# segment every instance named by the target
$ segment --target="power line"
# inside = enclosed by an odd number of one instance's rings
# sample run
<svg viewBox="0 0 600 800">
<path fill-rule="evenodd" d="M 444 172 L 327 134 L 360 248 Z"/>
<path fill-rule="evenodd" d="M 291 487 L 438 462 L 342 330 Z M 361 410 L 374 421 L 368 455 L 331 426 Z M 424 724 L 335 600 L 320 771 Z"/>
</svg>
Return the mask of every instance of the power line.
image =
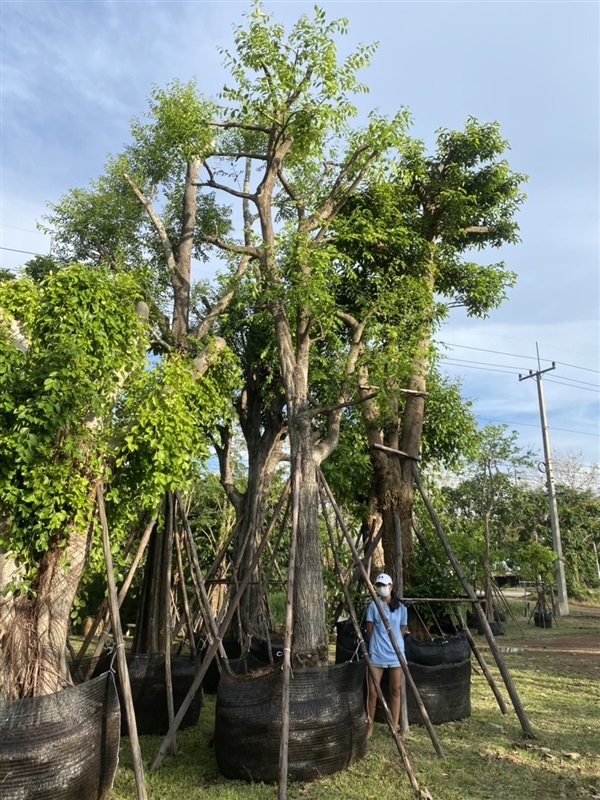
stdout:
<svg viewBox="0 0 600 800">
<path fill-rule="evenodd" d="M 35 252 L 22 250 L 8 247 L 0 246 L 0 250 L 4 250 L 14 252 L 33 255 L 36 256 L 41 256 L 43 257 L 49 255 L 48 253 L 44 254 L 39 253 Z"/>
<path fill-rule="evenodd" d="M 553 383 L 562 385 L 583 390 L 591 391 L 593 392 L 600 393 L 600 387 L 596 386 L 596 388 L 589 388 L 586 386 L 579 386 L 569 383 L 553 379 L 546 379 L 546 383 Z M 589 384 L 589 386 L 594 386 L 593 384 Z M 577 383 L 583 383 L 582 381 Z"/>
<path fill-rule="evenodd" d="M 448 342 L 440 341 L 439 344 L 450 347 L 454 347 L 473 350 L 483 352 L 509 356 L 514 357 L 537 361 L 536 357 L 483 348 L 452 343 Z M 554 363 L 573 368 L 600 374 L 600 370 L 588 368 L 564 362 L 556 361 Z M 550 361 L 550 359 L 541 359 L 544 360 Z"/>
<path fill-rule="evenodd" d="M 518 367 L 502 364 L 494 365 L 493 362 L 480 362 L 463 359 L 443 357 L 445 362 L 448 366 L 477 369 L 484 371 L 490 371 L 502 374 L 518 374 L 519 370 L 523 372 L 524 370 Z M 571 378 L 565 378 L 565 381 L 560 381 L 552 379 L 546 379 L 546 382 L 556 383 L 568 386 L 572 388 L 583 389 L 590 391 L 600 391 L 598 384 L 582 381 Z M 570 380 L 570 383 L 564 382 Z M 593 388 L 587 389 L 588 386 Z M 493 366 L 497 368 L 489 368 Z M 578 384 L 586 384 L 584 385 L 576 385 Z"/>
<path fill-rule="evenodd" d="M 487 422 L 494 423 L 512 425 L 539 428 L 539 424 L 511 421 L 491 419 L 488 418 L 483 415 L 476 415 L 476 418 L 482 420 L 487 420 Z M 581 435 L 600 437 L 600 433 L 587 432 L 560 428 L 549 425 L 549 429 L 553 431 L 566 432 Z"/>
</svg>

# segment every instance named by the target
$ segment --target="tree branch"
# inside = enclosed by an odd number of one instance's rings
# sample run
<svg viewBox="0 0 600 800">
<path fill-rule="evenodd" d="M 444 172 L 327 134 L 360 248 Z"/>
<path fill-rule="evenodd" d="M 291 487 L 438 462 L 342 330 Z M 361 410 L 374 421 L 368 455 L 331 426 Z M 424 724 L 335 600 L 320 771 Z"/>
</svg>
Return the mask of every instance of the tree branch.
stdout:
<svg viewBox="0 0 600 800">
<path fill-rule="evenodd" d="M 177 262 L 174 255 L 173 248 L 167 233 L 160 219 L 153 208 L 150 200 L 141 191 L 127 173 L 123 173 L 124 180 L 127 182 L 140 202 L 146 210 L 160 238 L 169 270 L 173 273 L 177 271 Z"/>
<path fill-rule="evenodd" d="M 260 258 L 262 254 L 262 249 L 258 247 L 239 245 L 230 242 L 226 242 L 216 236 L 212 236 L 205 234 L 201 235 L 201 239 L 204 243 L 212 245 L 226 252 L 239 254 L 240 255 L 245 255 L 251 258 Z"/>
</svg>

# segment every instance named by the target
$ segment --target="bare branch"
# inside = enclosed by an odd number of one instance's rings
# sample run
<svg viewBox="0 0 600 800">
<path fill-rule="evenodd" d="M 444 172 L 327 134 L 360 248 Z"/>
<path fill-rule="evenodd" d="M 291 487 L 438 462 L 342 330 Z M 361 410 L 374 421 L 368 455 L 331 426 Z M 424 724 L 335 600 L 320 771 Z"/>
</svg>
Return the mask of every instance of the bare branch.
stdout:
<svg viewBox="0 0 600 800">
<path fill-rule="evenodd" d="M 245 193 L 228 186 L 220 184 L 212 180 L 207 180 L 209 181 L 198 182 L 192 185 L 199 187 L 205 187 L 212 188 L 242 199 L 255 200 L 255 195 Z"/>
<path fill-rule="evenodd" d="M 163 249 L 169 270 L 173 273 L 177 271 L 177 262 L 174 255 L 173 248 L 167 233 L 159 217 L 154 210 L 151 202 L 137 186 L 127 173 L 123 173 L 123 177 L 146 210 L 160 238 Z"/>
<path fill-rule="evenodd" d="M 224 122 L 216 122 L 212 121 L 207 123 L 209 126 L 226 129 L 231 129 L 231 128 L 250 131 L 262 132 L 268 135 L 271 131 L 270 127 L 238 122 L 231 120 Z"/>
<path fill-rule="evenodd" d="M 252 258 L 260 258 L 262 254 L 262 249 L 258 247 L 239 245 L 231 242 L 227 242 L 221 239 L 217 236 L 213 236 L 206 234 L 202 234 L 200 238 L 204 243 L 212 245 L 226 252 L 234 253 L 248 256 Z"/>
<path fill-rule="evenodd" d="M 228 306 L 234 295 L 234 289 L 232 288 L 223 295 L 208 312 L 206 316 L 200 324 L 194 334 L 195 338 L 200 340 L 205 336 L 212 327 L 218 318 Z M 244 255 L 240 260 L 239 264 L 233 279 L 234 282 L 240 279 L 245 272 L 250 261 L 250 256 Z"/>
<path fill-rule="evenodd" d="M 474 225 L 467 227 L 463 229 L 465 233 L 488 234 L 496 232 L 497 226 L 485 225 L 480 226 Z"/>
<path fill-rule="evenodd" d="M 310 418 L 312 419 L 318 415 L 331 413 L 331 412 L 360 404 L 376 397 L 376 393 L 356 399 L 353 399 L 341 402 L 328 407 L 318 408 L 310 412 Z"/>
<path fill-rule="evenodd" d="M 301 220 L 305 218 L 305 211 L 303 201 L 288 182 L 283 174 L 283 170 L 279 169 L 277 174 L 280 181 L 285 191 L 285 192 L 295 205 L 297 211 L 298 219 Z"/>
</svg>

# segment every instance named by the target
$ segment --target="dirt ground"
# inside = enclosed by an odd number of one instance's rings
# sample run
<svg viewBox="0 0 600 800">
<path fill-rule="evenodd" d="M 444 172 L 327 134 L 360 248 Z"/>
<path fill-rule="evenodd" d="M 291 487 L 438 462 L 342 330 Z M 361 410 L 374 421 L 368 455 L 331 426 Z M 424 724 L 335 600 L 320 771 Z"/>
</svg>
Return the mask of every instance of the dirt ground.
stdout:
<svg viewBox="0 0 600 800">
<path fill-rule="evenodd" d="M 502 652 L 544 653 L 552 655 L 551 664 L 556 668 L 569 671 L 580 676 L 586 676 L 594 680 L 600 680 L 600 607 L 575 605 L 571 603 L 569 616 L 552 620 L 552 627 L 547 629 L 537 628 L 532 620 L 528 623 L 521 608 L 521 617 L 518 613 L 518 609 L 514 609 L 515 618 L 508 616 L 505 635 L 496 637 L 496 641 Z M 481 645 L 487 649 L 487 644 L 482 641 Z"/>
</svg>

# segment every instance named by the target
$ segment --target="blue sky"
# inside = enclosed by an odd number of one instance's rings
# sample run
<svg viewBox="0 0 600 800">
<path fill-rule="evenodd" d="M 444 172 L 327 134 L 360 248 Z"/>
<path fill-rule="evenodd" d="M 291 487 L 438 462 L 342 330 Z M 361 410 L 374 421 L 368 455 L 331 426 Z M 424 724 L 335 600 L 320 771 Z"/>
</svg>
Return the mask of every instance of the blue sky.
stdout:
<svg viewBox="0 0 600 800">
<path fill-rule="evenodd" d="M 481 422 L 505 423 L 519 432 L 523 444 L 542 451 L 536 382 L 518 380 L 518 373 L 538 368 L 536 342 L 543 370 L 554 360 L 557 368 L 543 378 L 551 445 L 558 455 L 581 452 L 586 463 L 600 462 L 599 394 L 600 348 L 599 190 L 600 186 L 600 5 L 596 2 L 498 1 L 369 2 L 321 2 L 330 17 L 347 16 L 350 34 L 339 43 L 343 52 L 359 43 L 380 42 L 371 67 L 362 76 L 372 91 L 359 99 L 361 116 L 374 107 L 392 115 L 400 105 L 408 107 L 414 117 L 413 134 L 431 144 L 438 128 L 460 128 L 469 115 L 484 121 L 497 120 L 511 145 L 509 163 L 514 170 L 528 174 L 527 199 L 519 215 L 522 243 L 502 250 L 500 256 L 520 277 L 507 302 L 484 321 L 470 320 L 456 310 L 438 338 L 448 344 L 446 368 L 450 374 L 462 376 L 465 395 L 473 399 Z M 143 113 L 152 84 L 163 86 L 172 79 L 196 78 L 204 95 L 216 95 L 226 78 L 218 48 L 232 44 L 232 25 L 240 23 L 249 3 L 128 0 L 41 0 L 2 0 L 0 7 L 1 126 L 0 177 L 0 265 L 17 268 L 28 256 L 13 250 L 49 253 L 50 240 L 34 228 L 48 202 L 56 201 L 71 187 L 84 186 L 101 172 L 107 154 L 119 152 L 128 140 L 130 119 Z M 312 13 L 313 3 L 289 1 L 264 3 L 281 21 L 290 24 L 302 13 Z"/>
</svg>

